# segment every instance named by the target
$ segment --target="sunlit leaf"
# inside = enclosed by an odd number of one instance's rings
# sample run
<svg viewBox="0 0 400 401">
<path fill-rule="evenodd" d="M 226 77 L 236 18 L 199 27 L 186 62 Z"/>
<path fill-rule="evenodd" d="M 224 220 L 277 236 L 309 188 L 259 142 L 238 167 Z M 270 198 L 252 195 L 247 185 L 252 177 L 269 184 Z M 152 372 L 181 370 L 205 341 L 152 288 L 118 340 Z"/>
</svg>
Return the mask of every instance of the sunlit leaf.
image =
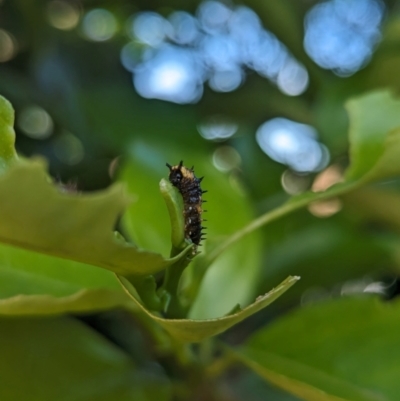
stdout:
<svg viewBox="0 0 400 401">
<path fill-rule="evenodd" d="M 174 259 L 165 259 L 158 254 L 141 250 L 114 236 L 113 232 L 117 219 L 123 212 L 129 201 L 121 186 L 116 185 L 95 194 L 65 194 L 52 183 L 46 173 L 43 163 L 39 161 L 24 162 L 14 164 L 0 179 L 0 241 L 12 245 L 101 267 L 126 276 L 150 274 L 164 269 L 178 259 L 179 255 Z"/>
<path fill-rule="evenodd" d="M 365 298 L 346 298 L 300 309 L 293 313 L 260 330 L 239 350 L 237 355 L 243 362 L 270 382 L 305 400 L 314 401 L 364 401 L 397 400 L 400 389 L 398 378 L 400 374 L 399 360 L 400 352 L 397 345 L 400 332 L 399 316 L 400 302 L 384 303 L 377 299 Z"/>
</svg>

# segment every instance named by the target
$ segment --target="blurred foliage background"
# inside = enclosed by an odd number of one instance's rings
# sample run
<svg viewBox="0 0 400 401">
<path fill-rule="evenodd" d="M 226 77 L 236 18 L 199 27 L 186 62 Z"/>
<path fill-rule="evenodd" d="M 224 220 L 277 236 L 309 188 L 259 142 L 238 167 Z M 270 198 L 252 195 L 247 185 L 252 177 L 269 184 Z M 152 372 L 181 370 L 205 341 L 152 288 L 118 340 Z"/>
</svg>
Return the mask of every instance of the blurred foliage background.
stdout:
<svg viewBox="0 0 400 401">
<path fill-rule="evenodd" d="M 167 176 L 166 162 L 174 164 L 182 160 L 206 180 L 209 238 L 206 249 L 255 217 L 277 206 L 293 195 L 310 189 L 320 191 L 339 181 L 348 162 L 348 121 L 343 104 L 349 97 L 382 87 L 396 92 L 400 84 L 400 3 L 395 0 L 263 0 L 231 1 L 87 0 L 4 0 L 0 2 L 0 92 L 11 101 L 16 111 L 17 149 L 22 156 L 44 156 L 55 179 L 81 191 L 96 191 L 118 180 L 125 182 L 134 201 L 121 222 L 121 230 L 138 245 L 167 255 L 169 247 L 169 219 L 157 186 L 160 179 Z M 216 317 L 228 312 L 238 302 L 246 304 L 293 273 L 303 279 L 274 305 L 224 334 L 223 339 L 231 344 L 239 344 L 258 328 L 292 308 L 333 298 L 369 292 L 390 300 L 398 294 L 400 261 L 398 237 L 397 197 L 390 203 L 379 190 L 385 188 L 398 189 L 400 182 L 394 179 L 373 190 L 314 204 L 265 227 L 225 254 L 208 272 L 191 313 L 194 318 Z M 233 371 L 223 380 L 228 399 L 289 401 L 295 398 L 276 391 L 249 372 Z M 83 321 L 140 360 L 146 360 L 134 339 L 121 339 L 125 326 L 119 312 L 82 317 Z M 188 274 L 203 274 L 195 264 Z M 386 213 L 373 212 L 381 202 Z"/>
</svg>

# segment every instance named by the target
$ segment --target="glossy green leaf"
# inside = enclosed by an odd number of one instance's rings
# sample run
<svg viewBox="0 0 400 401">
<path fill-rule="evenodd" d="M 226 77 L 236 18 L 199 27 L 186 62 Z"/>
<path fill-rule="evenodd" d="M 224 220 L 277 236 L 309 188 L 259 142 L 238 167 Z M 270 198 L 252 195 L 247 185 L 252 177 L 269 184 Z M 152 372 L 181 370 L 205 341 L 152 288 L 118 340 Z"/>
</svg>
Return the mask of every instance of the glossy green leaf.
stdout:
<svg viewBox="0 0 400 401">
<path fill-rule="evenodd" d="M 0 400 L 5 401 L 51 401 L 58 400 L 81 401 L 132 401 L 150 401 L 154 400 L 165 401 L 170 400 L 170 385 L 159 369 L 149 370 L 140 369 L 123 351 L 77 320 L 65 317 L 56 318 L 14 319 L 0 318 L 0 376 Z"/>
<path fill-rule="evenodd" d="M 15 151 L 14 145 L 15 141 L 15 134 L 13 126 L 14 124 L 14 111 L 10 103 L 4 97 L 0 96 L 0 173 L 4 171 L 8 165 L 17 160 L 17 155 Z"/>
<path fill-rule="evenodd" d="M 152 313 L 144 308 L 134 289 L 126 279 L 119 277 L 120 281 L 127 293 L 134 301 L 150 318 L 161 326 L 176 340 L 182 342 L 198 342 L 221 333 L 255 313 L 266 307 L 278 298 L 294 284 L 299 280 L 299 277 L 289 277 L 278 286 L 266 294 L 258 297 L 255 302 L 243 309 L 232 314 L 218 318 L 205 320 L 181 319 L 166 319 Z"/>
<path fill-rule="evenodd" d="M 389 303 L 365 296 L 360 298 L 344 298 L 300 309 L 292 313 L 259 331 L 239 350 L 237 355 L 243 362 L 270 382 L 307 401 L 396 401 L 400 392 L 400 383 L 398 379 L 400 373 L 398 340 L 400 333 L 400 325 L 398 317 L 400 313 L 400 302 Z"/>
<path fill-rule="evenodd" d="M 117 220 L 129 202 L 127 196 L 119 184 L 95 194 L 65 194 L 51 182 L 41 161 L 23 162 L 13 165 L 0 179 L 0 242 L 101 267 L 126 276 L 150 274 L 162 270 L 179 259 L 179 255 L 173 259 L 165 259 L 159 254 L 143 251 L 114 236 L 113 231 Z"/>
</svg>

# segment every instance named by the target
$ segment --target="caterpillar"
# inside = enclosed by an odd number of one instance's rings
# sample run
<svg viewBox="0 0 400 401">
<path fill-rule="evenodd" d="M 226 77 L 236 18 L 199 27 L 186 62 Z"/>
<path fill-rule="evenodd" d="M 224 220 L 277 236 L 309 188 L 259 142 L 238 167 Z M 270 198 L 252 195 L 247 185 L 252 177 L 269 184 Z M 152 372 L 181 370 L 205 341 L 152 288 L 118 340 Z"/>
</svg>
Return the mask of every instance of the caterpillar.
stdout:
<svg viewBox="0 0 400 401">
<path fill-rule="evenodd" d="M 202 203 L 207 202 L 202 199 L 202 194 L 208 192 L 201 189 L 200 184 L 204 177 L 197 178 L 194 173 L 194 166 L 190 169 L 184 166 L 182 160 L 178 165 L 172 166 L 166 162 L 166 166 L 170 169 L 169 178 L 169 182 L 178 189 L 182 196 L 184 205 L 184 211 L 183 211 L 185 226 L 185 238 L 190 240 L 194 243 L 193 254 L 197 254 L 197 248 L 200 244 L 201 240 L 205 239 L 202 230 L 206 228 L 201 225 L 202 221 L 207 221 L 201 218 L 201 214 L 206 210 L 202 210 Z"/>
</svg>

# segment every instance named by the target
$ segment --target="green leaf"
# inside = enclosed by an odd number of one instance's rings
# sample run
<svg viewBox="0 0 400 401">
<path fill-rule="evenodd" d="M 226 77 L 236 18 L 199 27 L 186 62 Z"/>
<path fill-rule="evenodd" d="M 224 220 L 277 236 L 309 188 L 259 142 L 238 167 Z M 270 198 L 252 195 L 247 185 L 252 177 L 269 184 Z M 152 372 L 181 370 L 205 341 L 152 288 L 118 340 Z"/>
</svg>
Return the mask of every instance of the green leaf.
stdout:
<svg viewBox="0 0 400 401">
<path fill-rule="evenodd" d="M 367 183 L 400 174 L 400 121 L 400 100 L 396 99 L 387 91 L 379 91 L 352 99 L 347 105 L 350 121 L 350 143 L 351 163 L 346 173 L 346 181 L 336 185 L 323 192 L 308 192 L 293 197 L 283 205 L 257 218 L 241 229 L 237 231 L 218 246 L 208 255 L 210 263 L 214 260 L 229 247 L 260 227 L 302 208 L 315 201 L 327 199 L 347 193 Z"/>
<path fill-rule="evenodd" d="M 102 289 L 88 289 L 81 290 L 69 296 L 59 297 L 48 295 L 18 295 L 4 299 L 0 299 L 0 315 L 26 316 L 41 315 L 56 315 L 68 313 L 85 313 L 106 310 L 121 307 L 129 307 L 131 303 L 124 293 Z"/>
<path fill-rule="evenodd" d="M 122 307 L 132 308 L 133 304 L 126 295 L 111 272 L 88 265 L 33 252 L 0 244 L 0 315 L 40 315 L 90 312 Z"/>
<path fill-rule="evenodd" d="M 293 197 L 288 201 L 282 205 L 260 216 L 241 229 L 237 231 L 213 249 L 207 256 L 210 264 L 229 248 L 229 247 L 248 235 L 265 225 L 277 220 L 304 207 L 313 202 L 327 199 L 344 194 L 359 187 L 359 182 L 346 182 L 344 183 L 337 184 L 322 192 L 307 192 Z"/>
<path fill-rule="evenodd" d="M 155 400 L 166 401 L 170 399 L 170 384 L 158 370 L 145 370 L 140 368 L 125 354 L 117 347 L 79 321 L 66 317 L 43 319 L 0 319 L 0 374 L 1 380 L 0 395 L 1 401 L 49 401 L 60 400 L 81 401 L 132 401 L 148 401 Z"/>
<path fill-rule="evenodd" d="M 380 156 L 376 163 L 366 175 L 364 178 L 364 181 L 375 181 L 380 180 L 384 178 L 391 177 L 399 175 L 400 171 L 400 163 L 399 159 L 400 149 L 400 129 L 396 128 L 388 134 L 384 144 L 384 151 Z"/>
<path fill-rule="evenodd" d="M 145 308 L 140 301 L 134 289 L 126 279 L 119 277 L 121 284 L 127 293 L 142 310 L 154 321 L 164 328 L 172 337 L 181 342 L 200 342 L 207 338 L 214 336 L 221 333 L 255 313 L 266 307 L 278 298 L 294 284 L 299 280 L 299 277 L 289 277 L 277 287 L 266 294 L 257 298 L 256 301 L 249 306 L 235 313 L 220 318 L 204 320 L 180 319 L 165 319 L 157 315 L 152 313 Z"/>
<path fill-rule="evenodd" d="M 264 268 L 258 291 L 262 293 L 268 290 L 270 282 L 279 282 L 284 278 L 294 272 L 302 277 L 301 281 L 294 286 L 276 306 L 281 309 L 296 304 L 300 298 L 317 293 L 321 296 L 327 296 L 345 281 L 358 279 L 366 275 L 372 278 L 376 275 L 381 276 L 383 270 L 393 266 L 393 255 L 381 238 L 365 228 L 365 223 L 359 224 L 354 224 L 355 215 L 347 207 L 347 196 L 351 197 L 360 191 L 353 191 L 344 198 L 344 210 L 328 219 L 317 219 L 305 210 L 298 213 L 294 216 L 288 216 L 267 226 L 263 231 L 266 239 Z M 356 204 L 355 207 L 357 214 L 361 205 Z"/>
<path fill-rule="evenodd" d="M 344 196 L 345 206 L 349 208 L 352 213 L 357 214 L 364 214 L 365 219 L 379 222 L 384 224 L 398 232 L 400 231 L 400 192 L 392 189 L 382 189 L 378 187 L 366 187 L 353 192 Z"/>
<path fill-rule="evenodd" d="M 160 191 L 163 197 L 167 207 L 170 216 L 171 228 L 171 241 L 172 247 L 171 256 L 175 255 L 181 252 L 187 245 L 185 242 L 185 224 L 183 214 L 183 201 L 182 196 L 179 192 L 177 188 L 172 185 L 169 181 L 162 179 L 160 182 Z"/>
<path fill-rule="evenodd" d="M 206 259 L 213 242 L 220 242 L 251 219 L 254 215 L 248 198 L 239 188 L 239 184 L 229 176 L 218 171 L 208 159 L 208 154 L 200 154 L 198 147 L 195 152 L 188 146 L 167 142 L 160 144 L 160 139 L 155 142 L 147 139 L 133 142 L 130 148 L 132 156 L 126 162 L 121 170 L 121 181 L 127 185 L 130 193 L 135 199 L 125 214 L 123 220 L 126 229 L 136 243 L 142 247 L 155 249 L 164 254 L 170 251 L 171 224 L 165 211 L 165 203 L 159 193 L 159 188 L 155 184 L 162 176 L 167 177 L 168 173 L 165 163 L 176 163 L 183 158 L 188 167 L 194 165 L 196 175 L 205 177 L 201 187 L 209 191 L 204 197 L 208 202 L 203 206 L 208 211 L 203 215 L 207 220 L 207 240 L 202 242 L 201 252 L 186 269 L 181 286 L 184 296 L 193 306 L 190 312 L 190 318 L 203 319 L 219 317 L 227 313 L 238 303 L 244 306 L 250 303 L 256 294 L 255 290 L 260 272 L 260 233 L 256 233 L 229 250 L 216 261 L 209 263 Z M 180 194 L 175 191 L 177 197 L 174 207 L 179 208 Z M 177 237 L 174 241 L 178 244 L 181 238 Z M 178 230 L 178 224 L 172 231 Z"/>
<path fill-rule="evenodd" d="M 350 116 L 350 127 L 349 132 L 351 165 L 347 171 L 346 176 L 348 180 L 362 179 L 367 180 L 375 180 L 383 178 L 390 175 L 394 175 L 400 173 L 400 160 L 398 156 L 400 148 L 400 134 L 399 130 L 393 131 L 400 126 L 400 100 L 394 98 L 390 92 L 373 92 L 367 95 L 353 99 L 348 102 L 346 107 Z"/>
<path fill-rule="evenodd" d="M 230 384 L 230 390 L 239 400 L 254 401 L 300 401 L 300 399 L 291 395 L 284 391 L 268 383 L 252 371 L 247 369 L 242 372 Z"/>
<path fill-rule="evenodd" d="M 14 111 L 11 105 L 4 97 L 0 96 L 0 174 L 6 169 L 9 164 L 17 160 L 17 155 L 15 151 L 14 145 L 15 141 L 15 134 L 13 126 L 14 122 Z"/>
<path fill-rule="evenodd" d="M 0 178 L 0 242 L 101 267 L 126 276 L 151 274 L 163 270 L 184 255 L 186 251 L 172 259 L 164 259 L 161 255 L 151 252 L 143 251 L 115 236 L 113 232 L 117 219 L 123 212 L 129 201 L 121 185 L 115 185 L 104 191 L 100 191 L 95 194 L 66 194 L 50 182 L 42 162 L 35 160 L 16 163 Z"/>
<path fill-rule="evenodd" d="M 0 244 L 0 298 L 4 298 L 20 294 L 30 295 L 41 294 L 47 294 L 57 296 L 71 295 L 76 292 L 82 289 L 107 289 L 117 291 L 121 289 L 113 273 L 104 269 L 100 269 L 93 266 L 30 251 L 2 244 Z M 15 285 L 11 284 L 15 281 Z"/>
<path fill-rule="evenodd" d="M 398 379 L 400 373 L 398 340 L 400 333 L 400 325 L 398 317 L 400 313 L 400 302 L 384 303 L 376 298 L 361 298 L 345 298 L 302 308 L 259 331 L 241 348 L 237 352 L 236 356 L 268 381 L 305 400 L 314 401 L 366 401 L 397 400 L 400 393 L 400 383 Z"/>
</svg>

